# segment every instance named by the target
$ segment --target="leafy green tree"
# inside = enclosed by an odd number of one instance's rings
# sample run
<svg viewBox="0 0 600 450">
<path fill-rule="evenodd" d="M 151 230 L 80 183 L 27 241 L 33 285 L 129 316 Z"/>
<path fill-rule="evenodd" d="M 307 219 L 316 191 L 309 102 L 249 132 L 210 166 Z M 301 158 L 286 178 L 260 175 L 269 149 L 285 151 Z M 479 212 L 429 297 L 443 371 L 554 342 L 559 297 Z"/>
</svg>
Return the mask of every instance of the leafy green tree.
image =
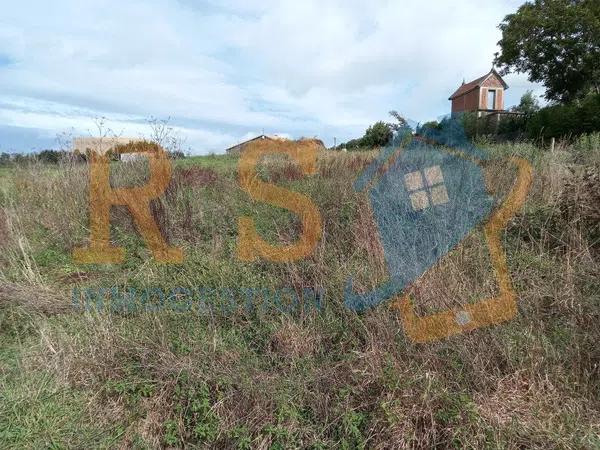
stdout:
<svg viewBox="0 0 600 450">
<path fill-rule="evenodd" d="M 51 164 L 57 164 L 59 161 L 61 157 L 61 153 L 57 151 L 53 150 L 44 150 L 37 155 L 37 159 L 41 162 Z"/>
<path fill-rule="evenodd" d="M 532 91 L 529 90 L 521 97 L 519 105 L 515 107 L 515 111 L 524 113 L 530 115 L 538 111 L 540 108 L 539 104 Z"/>
<path fill-rule="evenodd" d="M 353 150 L 368 149 L 387 145 L 393 137 L 393 133 L 402 129 L 409 127 L 407 120 L 400 115 L 397 111 L 392 110 L 388 113 L 396 120 L 394 123 L 390 123 L 379 121 L 369 127 L 362 138 L 353 139 L 344 144 L 340 144 L 338 148 L 345 148 L 350 151 Z"/>
<path fill-rule="evenodd" d="M 429 121 L 417 127 L 417 129 L 416 134 L 421 135 L 425 134 L 430 130 L 436 130 L 440 129 L 440 124 L 436 121 Z"/>
<path fill-rule="evenodd" d="M 362 141 L 363 146 L 372 148 L 375 147 L 380 147 L 386 145 L 391 139 L 393 135 L 393 131 L 390 126 L 390 125 L 382 121 L 379 121 L 369 127 L 366 131 Z"/>
<path fill-rule="evenodd" d="M 502 32 L 502 38 L 498 43 L 501 50 L 495 57 L 495 63 L 504 74 L 513 71 L 521 73 L 528 73 L 530 81 L 543 83 L 546 88 L 546 99 L 565 103 L 584 96 L 591 91 L 600 94 L 600 0 L 534 0 L 521 6 L 516 13 L 506 16 L 499 27 Z"/>
<path fill-rule="evenodd" d="M 362 147 L 363 147 L 362 141 L 362 137 L 357 139 L 353 139 L 344 144 L 341 145 L 342 148 L 346 148 L 348 150 L 356 150 Z"/>
</svg>

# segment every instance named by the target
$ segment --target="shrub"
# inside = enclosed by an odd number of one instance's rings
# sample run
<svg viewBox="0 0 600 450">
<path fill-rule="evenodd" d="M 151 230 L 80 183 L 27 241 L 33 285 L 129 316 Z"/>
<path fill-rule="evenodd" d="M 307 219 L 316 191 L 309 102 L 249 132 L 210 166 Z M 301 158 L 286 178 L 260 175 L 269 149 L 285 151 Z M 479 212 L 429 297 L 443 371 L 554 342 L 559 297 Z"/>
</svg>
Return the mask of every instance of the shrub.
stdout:
<svg viewBox="0 0 600 450">
<path fill-rule="evenodd" d="M 576 136 L 586 133 L 591 133 L 600 131 L 600 94 L 588 96 L 581 101 L 563 105 L 555 105 L 543 108 L 532 116 L 527 125 L 527 132 L 530 138 L 553 138 Z"/>
</svg>

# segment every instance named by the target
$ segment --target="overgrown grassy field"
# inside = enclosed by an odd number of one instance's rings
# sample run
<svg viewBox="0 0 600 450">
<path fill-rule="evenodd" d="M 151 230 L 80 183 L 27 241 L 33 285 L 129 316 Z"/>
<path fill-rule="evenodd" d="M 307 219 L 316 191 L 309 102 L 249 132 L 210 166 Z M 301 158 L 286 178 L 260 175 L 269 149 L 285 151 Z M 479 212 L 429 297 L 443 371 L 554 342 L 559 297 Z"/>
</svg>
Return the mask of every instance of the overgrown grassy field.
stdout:
<svg viewBox="0 0 600 450">
<path fill-rule="evenodd" d="M 122 265 L 76 265 L 70 252 L 89 240 L 87 166 L 79 164 L 17 168 L 0 171 L 0 448 L 237 448 L 241 449 L 480 448 L 600 448 L 600 135 L 559 146 L 553 153 L 530 144 L 483 145 L 498 161 L 486 167 L 487 188 L 500 195 L 511 186 L 515 172 L 503 159 L 515 154 L 529 158 L 534 168 L 534 182 L 525 205 L 507 228 L 503 240 L 520 310 L 513 321 L 428 344 L 415 344 L 405 336 L 397 311 L 385 304 L 359 315 L 342 306 L 345 281 L 352 277 L 358 290 L 372 290 L 388 277 L 377 231 L 366 195 L 354 191 L 352 182 L 377 153 L 320 154 L 317 174 L 306 178 L 291 161 L 268 157 L 260 167 L 262 178 L 309 196 L 321 211 L 324 232 L 313 255 L 296 263 L 242 262 L 236 258 L 237 220 L 242 214 L 254 218 L 261 236 L 273 243 L 293 243 L 300 230 L 298 218 L 290 212 L 250 200 L 237 181 L 237 159 L 227 156 L 195 157 L 175 162 L 172 182 L 163 197 L 153 205 L 153 214 L 170 243 L 184 249 L 185 261 L 181 266 L 154 263 L 125 208 L 111 210 L 113 242 L 126 248 L 126 259 Z M 97 288 L 136 289 L 173 287 L 241 290 L 247 288 L 323 291 L 322 309 L 283 311 L 269 307 L 224 312 L 219 307 L 201 314 L 175 308 L 150 311 L 113 308 L 77 309 L 72 303 L 72 289 Z M 413 293 L 421 315 L 491 296 L 497 290 L 487 251 L 478 229 L 415 284 Z M 112 168 L 113 185 L 143 183 L 145 166 L 116 163 Z"/>
</svg>

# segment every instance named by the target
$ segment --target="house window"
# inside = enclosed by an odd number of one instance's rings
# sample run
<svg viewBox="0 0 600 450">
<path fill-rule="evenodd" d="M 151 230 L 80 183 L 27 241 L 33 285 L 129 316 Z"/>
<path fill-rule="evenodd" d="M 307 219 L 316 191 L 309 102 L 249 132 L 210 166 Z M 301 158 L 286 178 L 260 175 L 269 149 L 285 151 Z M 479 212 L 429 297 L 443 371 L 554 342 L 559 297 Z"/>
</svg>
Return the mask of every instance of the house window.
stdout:
<svg viewBox="0 0 600 450">
<path fill-rule="evenodd" d="M 496 109 L 496 90 L 491 89 L 487 91 L 487 109 L 493 110 Z"/>
<path fill-rule="evenodd" d="M 432 206 L 438 206 L 449 202 L 448 194 L 444 182 L 443 174 L 440 166 L 432 166 L 421 170 L 409 173 L 404 176 L 405 185 L 409 193 L 412 207 L 415 211 L 420 211 Z"/>
</svg>

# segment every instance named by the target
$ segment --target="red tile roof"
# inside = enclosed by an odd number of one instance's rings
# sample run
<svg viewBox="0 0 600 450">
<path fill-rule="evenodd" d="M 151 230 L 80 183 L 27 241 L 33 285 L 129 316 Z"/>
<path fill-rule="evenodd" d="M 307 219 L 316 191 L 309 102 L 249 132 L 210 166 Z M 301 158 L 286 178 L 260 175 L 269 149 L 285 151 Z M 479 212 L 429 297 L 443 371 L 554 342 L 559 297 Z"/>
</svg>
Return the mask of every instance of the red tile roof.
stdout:
<svg viewBox="0 0 600 450">
<path fill-rule="evenodd" d="M 503 84 L 505 89 L 509 87 L 495 69 L 492 69 L 490 72 L 477 79 L 470 82 L 462 85 L 450 96 L 449 100 L 459 97 L 481 86 L 486 79 L 492 74 L 495 74 Z"/>
</svg>

